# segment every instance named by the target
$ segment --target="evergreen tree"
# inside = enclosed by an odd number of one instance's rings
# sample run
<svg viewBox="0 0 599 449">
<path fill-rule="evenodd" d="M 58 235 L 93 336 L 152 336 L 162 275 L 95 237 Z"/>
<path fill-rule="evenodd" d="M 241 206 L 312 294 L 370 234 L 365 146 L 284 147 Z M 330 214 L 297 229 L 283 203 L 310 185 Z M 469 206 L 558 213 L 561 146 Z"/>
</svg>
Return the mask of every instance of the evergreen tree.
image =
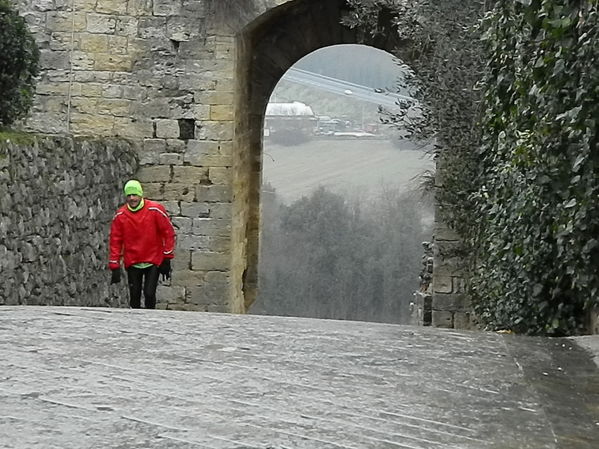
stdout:
<svg viewBox="0 0 599 449">
<path fill-rule="evenodd" d="M 0 125 L 9 125 L 26 114 L 31 107 L 35 86 L 35 77 L 38 72 L 39 51 L 33 38 L 27 27 L 24 19 L 13 10 L 8 0 L 0 0 Z"/>
</svg>

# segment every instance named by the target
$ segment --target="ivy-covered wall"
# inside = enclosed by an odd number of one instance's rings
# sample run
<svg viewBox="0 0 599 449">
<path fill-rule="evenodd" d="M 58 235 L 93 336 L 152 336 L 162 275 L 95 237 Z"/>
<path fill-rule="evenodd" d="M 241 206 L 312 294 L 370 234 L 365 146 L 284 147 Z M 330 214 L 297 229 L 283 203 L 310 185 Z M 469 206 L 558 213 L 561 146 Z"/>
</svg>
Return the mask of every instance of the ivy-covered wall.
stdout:
<svg viewBox="0 0 599 449">
<path fill-rule="evenodd" d="M 566 0 L 500 0 L 483 23 L 484 37 L 488 57 L 482 125 L 482 146 L 474 156 L 477 170 L 469 203 L 472 213 L 468 218 L 468 243 L 475 253 L 470 289 L 477 314 L 490 328 L 504 328 L 524 333 L 559 335 L 590 331 L 592 311 L 598 304 L 599 290 L 599 68 L 599 1 L 574 2 Z"/>
<path fill-rule="evenodd" d="M 371 34 L 381 33 L 381 18 L 392 16 L 401 42 L 396 55 L 413 69 L 421 100 L 428 108 L 424 121 L 412 127 L 416 134 L 435 135 L 440 146 L 436 182 L 438 207 L 432 297 L 432 324 L 461 327 L 477 324 L 484 329 L 505 329 L 520 333 L 558 335 L 597 331 L 599 239 L 599 153 L 597 149 L 599 110 L 599 47 L 598 0 L 575 2 L 567 0 L 462 0 L 425 1 L 421 0 L 348 0 L 355 11 L 349 24 Z M 403 126 L 400 115 L 390 120 Z"/>
<path fill-rule="evenodd" d="M 110 222 L 122 197 L 122 183 L 137 169 L 137 160 L 133 147 L 124 140 L 110 139 L 92 140 L 63 137 L 38 137 L 0 133 L 0 270 L 3 285 L 0 289 L 0 305 L 16 305 L 127 306 L 127 294 L 123 284 L 117 287 L 109 287 L 109 272 L 107 268 L 107 242 Z"/>
</svg>

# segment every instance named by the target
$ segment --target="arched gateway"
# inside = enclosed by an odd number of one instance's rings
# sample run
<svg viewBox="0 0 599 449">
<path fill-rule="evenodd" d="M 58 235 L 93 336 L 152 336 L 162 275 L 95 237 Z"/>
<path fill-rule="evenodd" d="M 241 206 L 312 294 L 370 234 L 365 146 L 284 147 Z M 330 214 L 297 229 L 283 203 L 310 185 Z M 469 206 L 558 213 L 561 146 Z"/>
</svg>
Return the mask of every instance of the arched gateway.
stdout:
<svg viewBox="0 0 599 449">
<path fill-rule="evenodd" d="M 162 295 L 168 308 L 243 313 L 256 297 L 263 120 L 268 99 L 279 78 L 300 58 L 322 47 L 359 41 L 356 33 L 340 23 L 348 10 L 345 0 L 249 0 L 244 2 L 219 0 L 118 0 L 60 2 L 65 5 L 57 8 L 54 2 L 19 0 L 15 4 L 26 18 L 40 45 L 43 65 L 35 106 L 26 125 L 32 130 L 48 133 L 71 133 L 77 135 L 122 137 L 137 142 L 140 165 L 138 177 L 144 184 L 147 195 L 164 203 L 168 208 L 178 229 L 178 249 L 171 286 Z M 378 37 L 376 41 L 361 42 L 392 52 L 395 42 Z M 390 38 L 398 33 L 385 34 Z"/>
</svg>

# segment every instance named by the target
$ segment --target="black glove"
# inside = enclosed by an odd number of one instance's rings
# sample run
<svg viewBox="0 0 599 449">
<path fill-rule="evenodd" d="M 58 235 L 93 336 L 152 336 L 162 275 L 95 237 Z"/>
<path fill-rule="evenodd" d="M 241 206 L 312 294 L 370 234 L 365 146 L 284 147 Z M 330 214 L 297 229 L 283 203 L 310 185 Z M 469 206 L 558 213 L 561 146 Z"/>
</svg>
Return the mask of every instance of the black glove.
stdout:
<svg viewBox="0 0 599 449">
<path fill-rule="evenodd" d="M 119 283 L 121 280 L 121 268 L 111 269 L 111 284 Z"/>
<path fill-rule="evenodd" d="M 167 281 L 166 280 L 171 278 L 171 266 L 170 259 L 163 259 L 163 261 L 161 264 L 158 268 L 159 274 L 163 276 L 162 277 L 163 281 Z"/>
</svg>

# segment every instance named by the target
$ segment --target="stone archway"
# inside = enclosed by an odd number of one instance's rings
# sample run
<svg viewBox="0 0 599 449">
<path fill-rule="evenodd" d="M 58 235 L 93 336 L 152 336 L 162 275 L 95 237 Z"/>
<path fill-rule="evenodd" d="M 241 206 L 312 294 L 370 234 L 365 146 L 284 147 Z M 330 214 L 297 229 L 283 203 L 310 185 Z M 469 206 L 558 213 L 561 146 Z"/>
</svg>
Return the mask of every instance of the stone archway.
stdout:
<svg viewBox="0 0 599 449">
<path fill-rule="evenodd" d="M 232 231 L 233 250 L 232 279 L 234 302 L 239 304 L 242 297 L 245 311 L 254 302 L 257 292 L 260 221 L 260 193 L 262 173 L 262 157 L 264 113 L 270 96 L 278 81 L 292 65 L 307 54 L 324 47 L 341 44 L 361 43 L 392 52 L 397 43 L 393 38 L 398 33 L 388 32 L 385 38 L 366 42 L 360 40 L 356 32 L 341 24 L 342 20 L 348 10 L 345 0 L 335 0 L 324 2 L 315 2 L 307 0 L 295 0 L 271 9 L 251 22 L 237 36 L 237 86 L 235 110 L 235 153 L 233 163 L 233 183 L 234 197 Z"/>
</svg>

